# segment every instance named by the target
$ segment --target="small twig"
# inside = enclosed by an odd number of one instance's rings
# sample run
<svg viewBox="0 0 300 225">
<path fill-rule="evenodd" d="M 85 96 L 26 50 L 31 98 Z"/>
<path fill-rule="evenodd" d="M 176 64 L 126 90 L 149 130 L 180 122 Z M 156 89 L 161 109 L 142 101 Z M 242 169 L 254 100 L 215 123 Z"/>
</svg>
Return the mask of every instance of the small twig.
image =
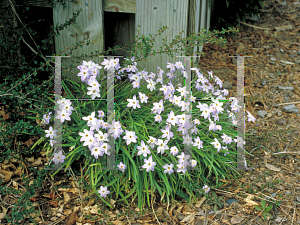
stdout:
<svg viewBox="0 0 300 225">
<path fill-rule="evenodd" d="M 154 213 L 155 217 L 159 224 L 161 224 L 157 217 L 153 207 L 153 195 L 152 193 L 151 201 L 151 205 L 153 213 Z"/>
<path fill-rule="evenodd" d="M 26 188 L 20 184 L 16 181 L 15 180 L 16 183 L 27 191 L 27 188 Z"/>
<path fill-rule="evenodd" d="M 273 153 L 272 152 L 273 155 L 282 154 L 300 154 L 300 152 L 289 152 L 283 151 L 285 152 Z"/>
<path fill-rule="evenodd" d="M 2 200 L 2 195 L 0 193 L 0 200 L 5 204 L 10 206 L 11 207 L 15 207 L 15 206 L 5 202 Z"/>
<path fill-rule="evenodd" d="M 207 219 L 206 221 L 207 217 L 207 199 L 206 201 L 205 210 L 204 221 L 204 225 L 207 225 L 208 221 Z"/>
<path fill-rule="evenodd" d="M 122 209 L 129 223 L 129 225 L 131 225 L 131 223 L 128 217 L 125 213 L 124 209 Z"/>
<path fill-rule="evenodd" d="M 294 218 L 295 214 L 295 205 L 294 207 L 294 211 L 292 221 L 292 225 L 293 225 Z"/>
<path fill-rule="evenodd" d="M 265 28 L 252 25 L 245 23 L 240 21 L 240 23 L 241 23 L 248 26 L 259 29 L 268 30 L 272 30 L 272 28 Z"/>
<path fill-rule="evenodd" d="M 64 218 L 60 218 L 59 220 L 49 223 L 48 225 L 53 225 L 57 224 L 62 221 L 64 220 Z"/>
<path fill-rule="evenodd" d="M 40 207 L 40 204 L 38 204 L 39 210 L 40 210 L 40 214 L 42 219 L 42 221 L 44 221 L 43 214 L 42 216 L 42 211 Z"/>
<path fill-rule="evenodd" d="M 49 181 L 50 180 L 51 184 L 51 187 L 54 188 L 54 189 L 59 197 L 62 198 L 62 197 L 58 192 L 53 183 L 51 179 L 49 179 L 48 175 L 47 173 L 47 177 Z"/>
<path fill-rule="evenodd" d="M 248 225 L 252 223 L 253 219 L 254 220 L 263 213 L 266 208 L 264 208 L 259 214 L 248 223 Z"/>
<path fill-rule="evenodd" d="M 293 104 L 300 104 L 300 101 L 296 101 L 298 102 L 294 102 L 284 103 L 278 104 L 276 105 L 280 105 Z"/>
<path fill-rule="evenodd" d="M 281 206 L 279 206 L 282 212 L 284 212 L 291 220 L 292 218 L 286 211 L 285 212 Z"/>
<path fill-rule="evenodd" d="M 232 208 L 231 205 L 227 208 L 219 210 L 211 219 L 213 220 L 218 214 L 219 214 L 223 211 L 227 210 Z"/>
</svg>

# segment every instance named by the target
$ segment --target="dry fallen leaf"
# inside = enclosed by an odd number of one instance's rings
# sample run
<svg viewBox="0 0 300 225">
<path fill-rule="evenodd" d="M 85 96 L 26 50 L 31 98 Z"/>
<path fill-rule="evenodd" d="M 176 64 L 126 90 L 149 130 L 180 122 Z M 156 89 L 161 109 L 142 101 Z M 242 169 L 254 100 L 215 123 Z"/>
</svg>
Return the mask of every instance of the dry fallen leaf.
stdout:
<svg viewBox="0 0 300 225">
<path fill-rule="evenodd" d="M 194 221 L 195 219 L 195 211 L 193 214 L 189 215 L 179 222 L 185 222 L 190 223 Z"/>
<path fill-rule="evenodd" d="M 13 174 L 13 172 L 4 170 L 0 170 L 0 173 L 4 175 L 5 175 L 4 183 L 8 182 L 11 178 Z"/>
<path fill-rule="evenodd" d="M 64 204 L 68 203 L 69 199 L 70 201 L 70 196 L 65 192 L 63 192 L 64 200 Z"/>
<path fill-rule="evenodd" d="M 90 211 L 92 214 L 96 214 L 100 215 L 102 212 L 101 207 L 97 206 L 99 205 L 95 205 L 90 207 Z M 100 211 L 100 212 L 97 211 L 101 210 Z"/>
<path fill-rule="evenodd" d="M 245 205 L 251 206 L 258 205 L 258 203 L 255 203 L 257 202 L 251 200 L 254 196 L 250 194 L 249 194 L 246 199 L 243 200 L 247 203 Z"/>
<path fill-rule="evenodd" d="M 239 224 L 240 222 L 244 220 L 244 218 L 239 215 L 236 215 L 231 218 L 231 223 L 234 224 Z"/>
<path fill-rule="evenodd" d="M 279 172 L 281 169 L 280 168 L 276 168 L 276 167 L 270 164 L 266 163 L 266 167 L 271 170 Z"/>
<path fill-rule="evenodd" d="M 195 205 L 195 207 L 200 208 L 202 204 L 203 204 L 206 199 L 205 195 L 204 197 L 201 198 Z"/>
<path fill-rule="evenodd" d="M 32 166 L 38 166 L 43 164 L 42 160 L 41 162 L 41 157 L 39 157 L 36 161 L 32 163 Z"/>
</svg>

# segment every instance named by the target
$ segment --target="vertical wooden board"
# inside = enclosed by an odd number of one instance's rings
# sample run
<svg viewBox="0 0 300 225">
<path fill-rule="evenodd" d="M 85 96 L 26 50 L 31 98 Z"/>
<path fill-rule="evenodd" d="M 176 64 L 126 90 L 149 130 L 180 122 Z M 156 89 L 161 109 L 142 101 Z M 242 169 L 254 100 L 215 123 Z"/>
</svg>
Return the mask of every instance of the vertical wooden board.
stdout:
<svg viewBox="0 0 300 225">
<path fill-rule="evenodd" d="M 183 29 L 184 33 L 180 37 L 185 38 L 187 34 L 188 14 L 188 0 L 163 0 L 165 1 L 157 0 L 148 1 L 142 0 L 136 0 L 136 11 L 135 36 L 137 33 L 138 25 L 141 25 L 140 30 L 141 35 L 147 36 L 155 34 L 158 30 L 164 26 L 170 28 L 166 30 L 160 35 L 155 38 L 154 47 L 151 51 L 152 54 L 153 49 L 158 50 L 163 46 L 163 38 L 166 38 L 167 40 L 166 44 L 169 44 Z M 138 62 L 138 64 L 141 68 L 142 71 L 145 67 L 146 72 L 150 72 L 157 73 L 157 66 L 159 66 L 162 70 L 167 71 L 167 62 L 174 63 L 178 61 L 183 61 L 183 57 L 176 57 L 176 55 L 184 55 L 184 49 L 179 54 L 177 53 L 172 57 L 166 54 L 159 54 L 154 56 L 150 56 L 146 58 L 146 62 Z M 184 80 L 181 72 L 177 70 L 176 74 L 179 79 L 180 76 L 181 80 L 176 83 L 183 83 Z M 163 79 L 164 77 L 163 84 L 166 84 L 169 80 L 165 79 L 168 78 L 164 72 Z"/>
<path fill-rule="evenodd" d="M 69 58 L 62 58 L 62 79 L 67 78 L 77 83 L 81 84 L 81 80 L 77 75 L 79 72 L 78 66 L 82 64 L 83 60 L 87 61 L 91 60 L 99 64 L 103 61 L 103 57 L 98 57 L 94 51 L 104 52 L 104 24 L 103 17 L 104 13 L 103 8 L 103 0 L 78 0 L 77 3 L 70 2 L 66 2 L 66 8 L 63 10 L 63 6 L 56 2 L 53 9 L 53 14 L 54 26 L 63 24 L 72 17 L 74 13 L 81 8 L 83 8 L 76 20 L 76 25 L 74 23 L 60 31 L 60 35 L 55 38 L 55 43 L 56 55 L 70 55 L 68 50 L 62 53 L 66 48 L 70 48 L 82 40 L 89 34 L 90 43 L 95 43 L 88 45 L 84 45 L 75 49 Z M 91 55 L 92 52 L 95 56 L 91 57 L 82 56 L 84 55 L 82 54 Z M 75 68 L 69 68 L 71 63 Z M 83 57 L 80 59 L 75 59 L 79 56 Z M 104 76 L 104 74 L 100 74 L 100 76 Z"/>
<path fill-rule="evenodd" d="M 210 26 L 211 8 L 212 10 L 213 5 L 210 1 L 204 0 L 192 0 L 190 6 L 190 15 L 189 32 L 189 36 L 193 33 L 198 33 L 202 31 L 202 28 L 206 30 L 207 31 L 209 30 Z M 203 49 L 203 45 L 198 45 L 200 46 L 195 46 L 194 49 L 193 53 L 194 57 L 196 54 L 194 53 L 201 53 Z M 199 57 L 193 59 L 194 62 L 197 58 L 197 61 L 199 61 Z M 199 44 L 201 43 L 195 42 Z"/>
</svg>

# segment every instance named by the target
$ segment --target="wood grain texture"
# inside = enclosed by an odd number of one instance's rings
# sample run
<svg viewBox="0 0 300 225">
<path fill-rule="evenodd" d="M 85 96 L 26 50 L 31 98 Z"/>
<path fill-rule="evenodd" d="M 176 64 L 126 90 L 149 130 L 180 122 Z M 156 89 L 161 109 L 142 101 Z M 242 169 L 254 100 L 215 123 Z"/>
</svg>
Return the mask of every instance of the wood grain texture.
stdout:
<svg viewBox="0 0 300 225">
<path fill-rule="evenodd" d="M 81 65 L 83 60 L 87 61 L 91 60 L 99 64 L 103 62 L 103 58 L 97 56 L 93 57 L 82 57 L 85 59 L 76 59 L 73 57 L 78 57 L 84 54 L 91 55 L 91 52 L 95 53 L 96 50 L 100 52 L 104 52 L 104 27 L 103 18 L 104 14 L 103 9 L 103 0 L 96 1 L 92 0 L 85 0 L 83 1 L 79 1 L 76 3 L 66 2 L 67 7 L 65 9 L 59 4 L 55 3 L 53 10 L 53 15 L 54 25 L 61 24 L 70 19 L 76 11 L 81 8 L 83 9 L 79 16 L 77 17 L 76 24 L 72 24 L 66 28 L 60 31 L 60 35 L 55 38 L 55 43 L 56 55 L 68 55 L 70 51 L 66 50 L 66 49 L 76 45 L 76 43 L 80 42 L 89 34 L 90 42 L 95 44 L 85 45 L 79 47 L 73 51 L 70 58 L 64 58 L 62 61 L 62 71 L 62 77 L 66 77 L 78 83 L 81 82 L 78 76 L 79 70 L 77 66 Z M 64 72 L 65 68 L 70 68 L 69 65 L 72 64 L 76 67 L 71 69 L 70 71 Z M 76 63 L 71 60 L 79 61 Z"/>
<path fill-rule="evenodd" d="M 166 44 L 170 43 L 175 37 L 177 35 L 183 30 L 184 32 L 181 36 L 182 38 L 186 37 L 187 32 L 188 18 L 188 0 L 167 0 L 163 1 L 157 0 L 150 1 L 140 0 L 136 0 L 136 18 L 135 29 L 137 34 L 138 25 L 141 25 L 140 33 L 145 36 L 149 36 L 149 34 L 155 34 L 158 30 L 164 26 L 170 28 L 166 30 L 161 34 L 155 38 L 154 50 L 159 50 L 163 45 L 163 38 L 166 38 L 167 40 Z M 174 54 L 173 58 L 166 54 L 159 54 L 157 55 L 148 57 L 146 62 L 139 62 L 138 65 L 140 66 L 150 73 L 150 72 L 157 73 L 157 66 L 166 71 L 167 62 L 174 63 L 178 61 L 182 61 L 184 59 L 178 57 Z M 167 77 L 166 74 L 162 75 L 165 81 Z M 180 75 L 180 71 L 177 71 L 176 74 Z M 183 50 L 181 55 L 184 55 Z"/>
<path fill-rule="evenodd" d="M 132 13 L 136 13 L 136 0 L 104 0 L 104 11 L 109 12 L 117 12 Z"/>
<path fill-rule="evenodd" d="M 104 0 L 104 11 L 109 12 L 118 12 L 131 13 L 135 13 L 136 11 L 135 4 L 136 6 L 136 0 Z M 29 5 L 34 6 L 38 6 L 51 7 L 51 5 L 46 2 L 48 1 L 44 0 L 29 0 L 28 3 Z M 77 2 L 82 2 L 80 1 L 79 1 Z"/>
</svg>

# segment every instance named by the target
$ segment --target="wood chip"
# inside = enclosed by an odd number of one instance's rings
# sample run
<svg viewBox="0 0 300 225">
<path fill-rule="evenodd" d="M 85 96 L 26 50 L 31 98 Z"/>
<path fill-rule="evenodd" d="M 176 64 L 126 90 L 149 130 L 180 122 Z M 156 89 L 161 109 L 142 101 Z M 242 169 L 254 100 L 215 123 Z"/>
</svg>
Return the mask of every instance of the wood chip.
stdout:
<svg viewBox="0 0 300 225">
<path fill-rule="evenodd" d="M 266 163 L 266 167 L 271 170 L 278 172 L 282 169 L 279 168 L 276 168 L 276 167 L 270 164 Z"/>
</svg>

